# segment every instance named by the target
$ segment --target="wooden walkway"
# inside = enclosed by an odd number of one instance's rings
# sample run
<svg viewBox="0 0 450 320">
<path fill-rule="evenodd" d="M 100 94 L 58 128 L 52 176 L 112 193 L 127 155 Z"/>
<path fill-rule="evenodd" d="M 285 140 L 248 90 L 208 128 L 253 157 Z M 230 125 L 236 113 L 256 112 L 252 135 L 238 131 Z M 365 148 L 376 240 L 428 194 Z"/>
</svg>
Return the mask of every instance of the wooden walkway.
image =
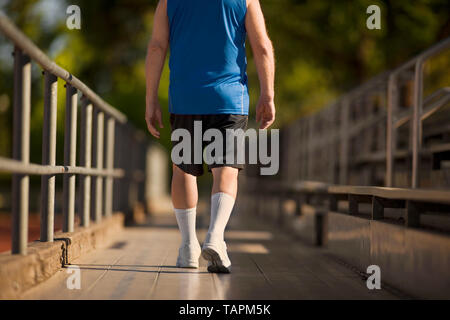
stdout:
<svg viewBox="0 0 450 320">
<path fill-rule="evenodd" d="M 145 226 L 126 228 L 110 247 L 97 250 L 73 262 L 81 269 L 81 290 L 68 290 L 66 283 L 69 276 L 67 269 L 74 266 L 67 266 L 47 281 L 25 293 L 22 299 L 397 299 L 395 295 L 384 290 L 368 290 L 365 281 L 358 275 L 330 257 L 321 249 L 308 246 L 293 240 L 281 231 L 262 225 L 255 220 L 247 221 L 233 217 L 226 235 L 230 255 L 233 265 L 233 273 L 228 275 L 209 274 L 206 269 L 206 263 L 202 258 L 199 270 L 181 269 L 175 266 L 180 238 L 174 217 L 154 218 Z M 203 239 L 206 229 L 200 229 L 199 240 Z"/>
</svg>

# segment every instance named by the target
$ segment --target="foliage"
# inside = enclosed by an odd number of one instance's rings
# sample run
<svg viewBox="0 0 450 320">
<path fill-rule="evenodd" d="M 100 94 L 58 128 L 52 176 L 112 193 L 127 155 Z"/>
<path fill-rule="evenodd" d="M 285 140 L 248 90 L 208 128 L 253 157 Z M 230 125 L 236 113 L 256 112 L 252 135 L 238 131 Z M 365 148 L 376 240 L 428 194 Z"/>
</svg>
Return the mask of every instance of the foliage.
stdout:
<svg viewBox="0 0 450 320">
<path fill-rule="evenodd" d="M 450 30 L 449 18 L 450 4 L 447 0 L 419 0 L 415 1 L 371 0 L 341 1 L 307 0 L 261 0 L 270 36 L 274 44 L 277 62 L 276 87 L 277 127 L 303 115 L 318 109 L 352 87 L 386 69 L 394 67 L 438 41 L 449 36 Z M 80 6 L 82 15 L 82 30 L 68 30 L 65 25 L 65 9 L 69 3 L 57 0 L 13 0 L 6 3 L 3 9 L 24 32 L 59 64 L 73 73 L 111 104 L 124 112 L 137 127 L 145 130 L 144 114 L 145 84 L 144 63 L 147 43 L 150 37 L 156 0 L 78 0 L 69 2 Z M 12 58 L 4 54 L 13 48 L 0 37 L 0 105 L 0 133 L 0 155 L 10 154 L 10 125 L 11 106 L 5 107 L 12 99 Z M 39 72 L 34 72 L 33 79 L 32 130 L 34 138 L 40 136 L 43 103 L 42 90 L 43 79 Z M 161 104 L 165 110 L 164 119 L 165 128 L 162 133 L 162 143 L 168 147 L 170 142 L 167 108 L 168 68 L 166 64 L 162 78 L 160 93 Z M 382 30 L 368 30 L 365 25 L 367 17 L 366 8 L 373 3 L 379 5 L 382 12 Z M 253 111 L 258 95 L 258 82 L 249 47 L 249 60 L 248 72 L 251 89 L 251 108 Z M 64 90 L 60 82 L 59 89 L 58 144 L 62 146 Z M 40 162 L 40 140 L 33 139 L 32 161 Z M 63 147 L 58 147 L 59 158 Z M 52 17 L 53 23 L 47 22 Z"/>
</svg>

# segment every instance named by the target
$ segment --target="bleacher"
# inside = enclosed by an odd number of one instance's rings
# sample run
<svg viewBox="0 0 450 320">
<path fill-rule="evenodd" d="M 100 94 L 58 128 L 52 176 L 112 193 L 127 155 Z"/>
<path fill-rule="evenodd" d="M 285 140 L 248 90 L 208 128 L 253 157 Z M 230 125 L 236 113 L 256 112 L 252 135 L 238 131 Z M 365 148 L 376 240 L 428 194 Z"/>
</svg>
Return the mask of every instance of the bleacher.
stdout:
<svg viewBox="0 0 450 320">
<path fill-rule="evenodd" d="M 450 175 L 450 37 L 420 54 L 396 69 L 385 72 L 351 91 L 317 113 L 301 118 L 281 130 L 281 171 L 277 178 L 252 175 L 251 169 L 243 181 L 244 194 L 238 202 L 246 211 L 271 220 L 308 243 L 322 247 L 333 256 L 364 273 L 370 264 L 381 266 L 383 283 L 416 297 L 450 298 Z"/>
</svg>

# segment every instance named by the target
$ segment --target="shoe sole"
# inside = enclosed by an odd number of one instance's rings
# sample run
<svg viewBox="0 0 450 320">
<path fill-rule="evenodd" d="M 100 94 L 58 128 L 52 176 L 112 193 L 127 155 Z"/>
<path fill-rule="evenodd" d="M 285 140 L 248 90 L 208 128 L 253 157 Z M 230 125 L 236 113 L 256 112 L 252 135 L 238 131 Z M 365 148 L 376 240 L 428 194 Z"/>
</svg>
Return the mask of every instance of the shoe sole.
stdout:
<svg viewBox="0 0 450 320">
<path fill-rule="evenodd" d="M 178 261 L 176 263 L 176 267 L 180 268 L 197 269 L 199 268 L 199 263 L 191 262 L 193 263 L 182 263 Z"/>
<path fill-rule="evenodd" d="M 198 269 L 198 265 L 184 265 L 176 264 L 176 267 L 181 268 L 194 269 Z"/>
<path fill-rule="evenodd" d="M 212 273 L 230 273 L 231 271 L 231 266 L 227 267 L 223 265 L 219 255 L 216 251 L 210 248 L 206 248 L 202 250 L 202 257 L 206 260 L 211 262 L 211 265 L 208 266 L 207 270 Z"/>
</svg>

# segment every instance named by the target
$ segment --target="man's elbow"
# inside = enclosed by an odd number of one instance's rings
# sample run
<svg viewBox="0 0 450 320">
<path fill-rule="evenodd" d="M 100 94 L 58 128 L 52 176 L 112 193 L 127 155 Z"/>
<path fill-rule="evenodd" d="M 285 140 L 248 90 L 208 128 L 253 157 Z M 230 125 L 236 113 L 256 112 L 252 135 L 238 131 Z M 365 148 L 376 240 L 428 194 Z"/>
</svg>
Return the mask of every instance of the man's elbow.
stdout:
<svg viewBox="0 0 450 320">
<path fill-rule="evenodd" d="M 164 43 L 160 41 L 157 41 L 151 40 L 148 46 L 148 54 L 155 53 L 165 53 L 167 49 L 168 45 L 167 43 Z"/>
<path fill-rule="evenodd" d="M 268 38 L 258 43 L 254 48 L 254 54 L 258 56 L 265 57 L 273 57 L 273 46 L 269 38 Z"/>
<path fill-rule="evenodd" d="M 167 51 L 168 45 L 160 42 L 155 41 L 151 41 L 148 46 L 147 51 L 146 59 L 145 64 L 147 69 L 150 64 L 150 60 L 151 58 L 159 55 L 159 56 L 163 56 L 165 55 Z"/>
</svg>

